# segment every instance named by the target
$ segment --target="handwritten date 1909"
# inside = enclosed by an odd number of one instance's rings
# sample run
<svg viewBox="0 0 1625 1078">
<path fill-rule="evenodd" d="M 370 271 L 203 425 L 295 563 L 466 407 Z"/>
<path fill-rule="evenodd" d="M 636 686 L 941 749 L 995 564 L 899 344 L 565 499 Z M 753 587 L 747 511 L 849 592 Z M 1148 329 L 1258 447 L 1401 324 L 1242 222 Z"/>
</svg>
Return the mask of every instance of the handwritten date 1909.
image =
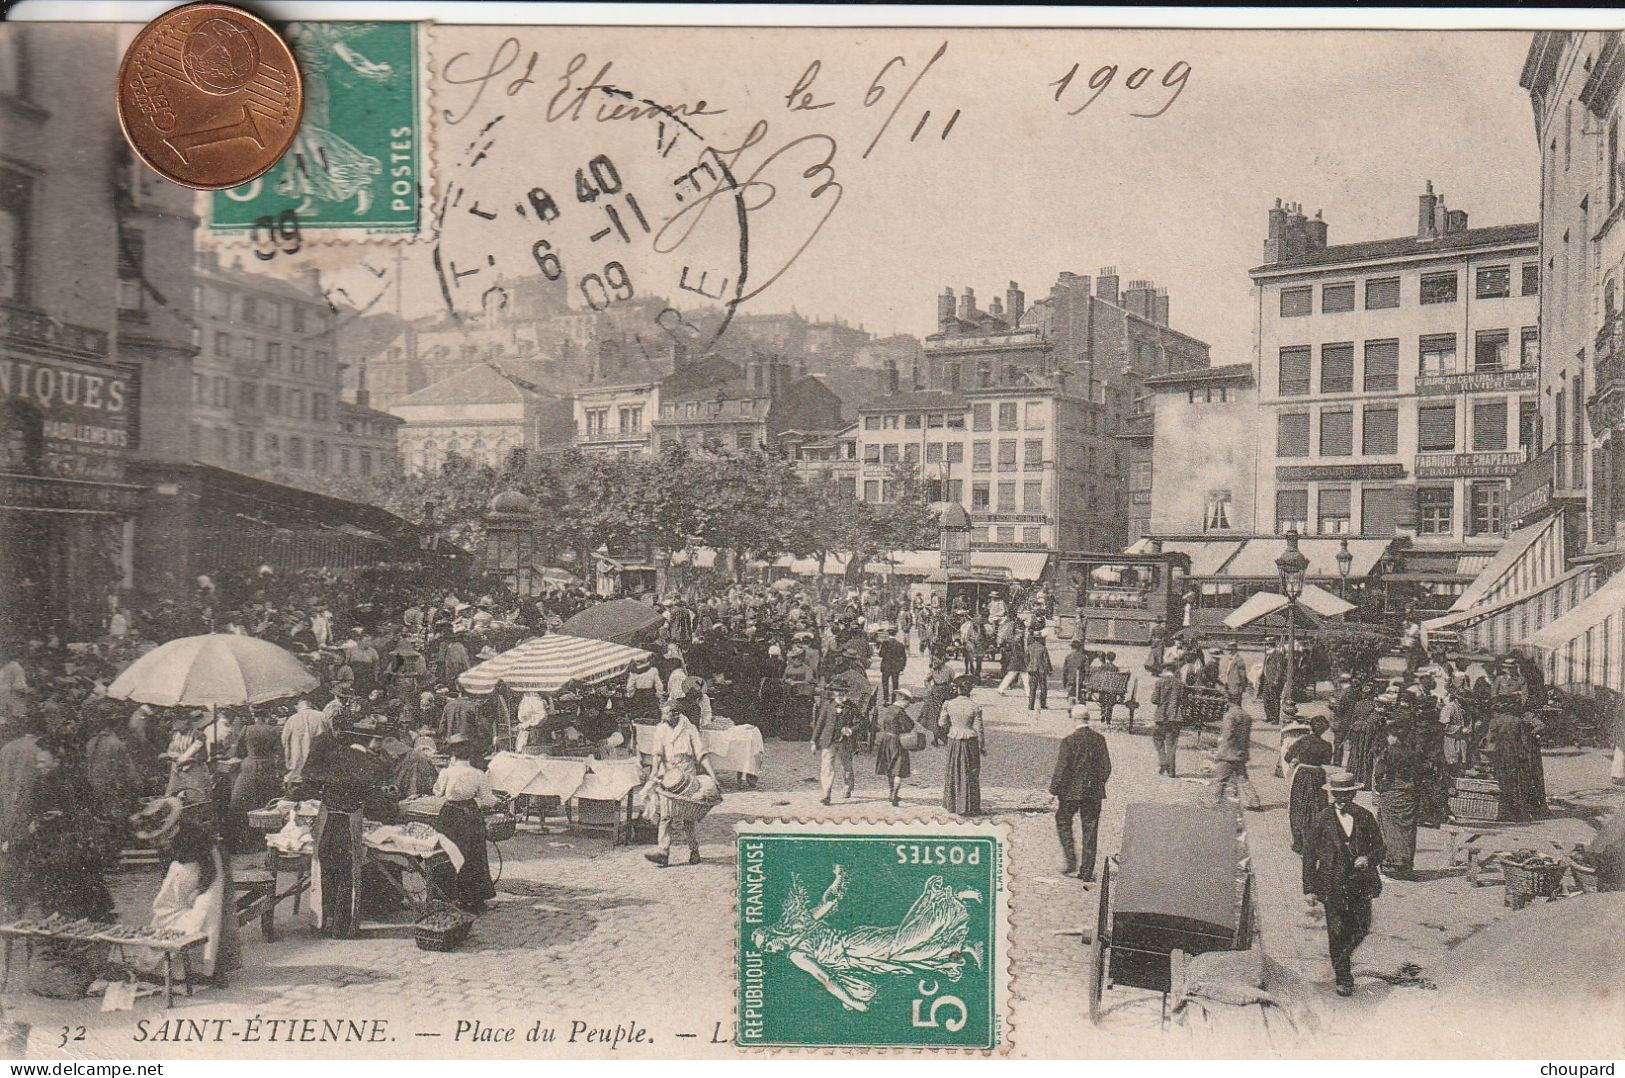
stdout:
<svg viewBox="0 0 1625 1078">
<path fill-rule="evenodd" d="M 1068 109 L 1067 115 L 1075 116 L 1083 112 L 1111 87 L 1119 72 L 1119 65 L 1105 64 L 1096 69 L 1068 102 L 1063 102 L 1080 72 L 1080 64 L 1074 62 L 1068 71 L 1048 86 L 1054 87 L 1054 100 L 1058 103 L 1068 103 L 1085 94 L 1081 102 Z M 1129 114 L 1137 118 L 1155 118 L 1165 114 L 1182 93 L 1193 70 L 1191 65 L 1183 60 L 1178 60 L 1168 67 L 1159 80 L 1161 89 L 1172 91 L 1158 109 L 1148 112 L 1135 111 Z M 1122 84 L 1128 90 L 1137 93 L 1157 74 L 1154 68 L 1142 66 L 1131 71 Z"/>
</svg>

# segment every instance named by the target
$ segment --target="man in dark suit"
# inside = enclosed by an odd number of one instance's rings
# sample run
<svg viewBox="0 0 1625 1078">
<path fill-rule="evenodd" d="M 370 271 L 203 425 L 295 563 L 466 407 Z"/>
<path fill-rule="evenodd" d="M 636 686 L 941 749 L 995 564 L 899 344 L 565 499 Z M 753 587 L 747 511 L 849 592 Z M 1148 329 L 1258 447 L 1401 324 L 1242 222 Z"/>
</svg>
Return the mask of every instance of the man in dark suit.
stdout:
<svg viewBox="0 0 1625 1078">
<path fill-rule="evenodd" d="M 1353 994 L 1352 955 L 1371 929 L 1371 901 L 1381 893 L 1382 885 L 1378 869 L 1385 853 L 1378 824 L 1371 813 L 1353 802 L 1361 782 L 1348 771 L 1331 770 L 1326 786 L 1334 801 L 1311 822 L 1303 854 L 1303 891 L 1324 909 L 1337 994 L 1345 997 Z"/>
<path fill-rule="evenodd" d="M 1094 880 L 1100 810 L 1112 767 L 1105 738 L 1090 726 L 1090 705 L 1078 704 L 1070 710 L 1077 727 L 1059 743 L 1057 759 L 1049 791 L 1057 798 L 1056 825 L 1064 860 L 1063 872 L 1089 882 Z M 1072 822 L 1075 815 L 1081 822 L 1082 846 L 1075 846 Z"/>
<path fill-rule="evenodd" d="M 1176 665 L 1170 663 L 1162 665 L 1160 677 L 1153 688 L 1151 699 L 1154 708 L 1152 737 L 1157 753 L 1159 774 L 1175 778 L 1177 746 L 1182 718 L 1185 686 L 1178 676 Z"/>
</svg>

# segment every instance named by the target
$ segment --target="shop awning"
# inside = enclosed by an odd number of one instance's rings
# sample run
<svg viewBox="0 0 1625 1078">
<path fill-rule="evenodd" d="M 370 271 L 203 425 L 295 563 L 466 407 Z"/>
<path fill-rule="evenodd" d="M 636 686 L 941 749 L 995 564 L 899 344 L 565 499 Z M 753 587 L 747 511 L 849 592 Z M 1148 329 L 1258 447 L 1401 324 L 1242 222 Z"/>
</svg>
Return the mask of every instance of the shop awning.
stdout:
<svg viewBox="0 0 1625 1078">
<path fill-rule="evenodd" d="M 1468 572 L 1473 561 L 1485 559 L 1473 582 L 1452 605 L 1452 610 L 1464 611 L 1486 602 L 1500 599 L 1514 592 L 1527 592 L 1562 574 L 1564 570 L 1563 534 L 1560 514 L 1512 533 L 1500 549 L 1489 555 L 1462 556 L 1458 561 L 1458 572 Z"/>
<path fill-rule="evenodd" d="M 717 557 L 717 552 L 713 548 L 705 547 L 699 547 L 692 550 L 679 550 L 672 553 L 671 560 L 672 565 L 692 565 L 699 568 L 712 568 L 715 564 Z"/>
<path fill-rule="evenodd" d="M 1248 540 L 1223 569 L 1222 576 L 1237 579 L 1278 579 L 1280 574 L 1275 560 L 1286 550 L 1285 538 L 1254 538 Z M 1299 550 L 1309 559 L 1308 578 L 1338 580 L 1341 576 L 1336 560 L 1342 541 L 1334 538 L 1304 538 L 1299 541 Z M 1348 545 L 1352 559 L 1349 579 L 1361 579 L 1370 575 L 1391 544 L 1392 539 L 1349 538 Z"/>
<path fill-rule="evenodd" d="M 1007 569 L 1014 580 L 1036 581 L 1043 577 L 1049 558 L 1048 552 L 1016 552 L 972 550 L 970 554 L 970 563 L 973 568 Z"/>
<path fill-rule="evenodd" d="M 1226 616 L 1224 623 L 1228 628 L 1239 629 L 1286 608 L 1289 602 L 1283 594 L 1265 591 L 1253 594 L 1239 607 Z M 1354 610 L 1355 606 L 1314 585 L 1308 584 L 1299 599 L 1299 605 L 1322 618 L 1334 618 Z"/>
<path fill-rule="evenodd" d="M 930 550 L 902 550 L 892 552 L 890 562 L 884 559 L 873 560 L 867 563 L 866 570 L 871 573 L 926 577 L 940 568 L 941 556 L 940 551 Z"/>
<path fill-rule="evenodd" d="M 625 672 L 638 660 L 650 656 L 648 651 L 607 641 L 583 638 L 555 633 L 527 641 L 462 673 L 457 680 L 464 690 L 477 695 L 487 695 L 501 682 L 516 692 L 556 693 L 570 682 L 590 684 L 613 678 Z"/>
<path fill-rule="evenodd" d="M 1625 572 L 1617 574 L 1563 616 L 1527 638 L 1521 647 L 1540 657 L 1553 684 L 1587 684 L 1625 692 Z"/>
<path fill-rule="evenodd" d="M 1200 578 L 1218 576 L 1236 553 L 1241 550 L 1247 540 L 1230 538 L 1210 540 L 1162 540 L 1162 552 L 1181 554 L 1190 559 L 1190 576 Z M 1125 549 L 1124 554 L 1145 556 L 1154 553 L 1153 539 L 1143 537 Z"/>
</svg>

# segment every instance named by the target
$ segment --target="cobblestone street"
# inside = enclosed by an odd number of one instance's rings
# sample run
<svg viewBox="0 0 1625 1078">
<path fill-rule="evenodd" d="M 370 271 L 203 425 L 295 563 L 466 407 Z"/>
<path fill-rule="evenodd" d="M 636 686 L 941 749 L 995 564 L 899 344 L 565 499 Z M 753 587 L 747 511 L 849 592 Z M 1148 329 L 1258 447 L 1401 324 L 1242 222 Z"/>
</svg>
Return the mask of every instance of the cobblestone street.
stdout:
<svg viewBox="0 0 1625 1078">
<path fill-rule="evenodd" d="M 410 939 L 327 940 L 313 934 L 305 914 L 283 916 L 283 938 L 267 944 L 255 926 L 243 929 L 244 968 L 225 990 L 204 990 L 165 1013 L 160 1000 L 141 999 L 133 1013 L 99 1014 L 96 1001 L 57 1004 L 20 992 L 21 969 L 14 971 L 4 1001 L 8 1019 L 31 1025 L 30 1055 L 59 1056 L 62 1028 L 85 1026 L 85 1038 L 66 1049 L 89 1056 L 294 1055 L 528 1055 L 523 1033 L 538 1021 L 559 1031 L 549 1053 L 582 1056 L 611 1054 L 588 1030 L 645 1029 L 645 1041 L 612 1049 L 620 1055 L 729 1054 L 732 1007 L 733 827 L 738 821 L 770 817 L 924 819 L 941 815 L 942 748 L 918 752 L 899 808 L 890 806 L 869 754 L 857 757 L 857 791 L 851 802 L 820 806 L 816 759 L 805 744 L 769 740 L 759 789 L 734 791 L 702 825 L 704 863 L 660 870 L 644 861 L 645 846 L 611 847 L 608 835 L 567 830 L 555 822 L 546 835 L 523 833 L 506 843 L 498 898 L 462 949 L 445 955 L 418 950 Z M 989 720 L 989 754 L 983 765 L 983 805 L 1010 830 L 1014 982 L 1012 1024 L 1017 1055 L 1224 1054 L 1223 1040 L 1175 1026 L 1161 1034 L 1161 998 L 1136 989 L 1108 989 L 1102 1026 L 1087 1023 L 1085 926 L 1094 922 L 1095 891 L 1061 875 L 1048 788 L 1057 738 L 1070 729 L 1062 697 L 1035 717 L 1017 695 L 978 690 Z M 1259 927 L 1266 952 L 1306 982 L 1299 1032 L 1272 1026 L 1271 1038 L 1317 1037 L 1316 1054 L 1335 1054 L 1357 1018 L 1390 993 L 1421 991 L 1387 984 L 1409 962 L 1425 970 L 1454 944 L 1503 913 L 1500 888 L 1475 888 L 1445 866 L 1442 833 L 1422 830 L 1418 882 L 1391 882 L 1377 905 L 1374 933 L 1355 959 L 1360 989 L 1353 1001 L 1331 996 L 1323 927 L 1302 908 L 1298 858 L 1289 851 L 1284 783 L 1273 775 L 1275 729 L 1257 725 L 1252 775 L 1266 809 L 1244 816 L 1257 886 Z M 162 1019 L 251 1018 L 388 1018 L 390 1041 L 348 1049 L 317 1045 L 153 1042 Z M 1099 834 L 1101 857 L 1118 850 L 1125 805 L 1145 800 L 1192 800 L 1206 795 L 1201 755 L 1185 740 L 1179 780 L 1158 778 L 1149 737 L 1112 728 L 1106 734 L 1115 766 Z M 1596 753 L 1547 763 L 1552 792 L 1606 784 L 1606 760 Z M 123 921 L 142 921 L 159 877 L 148 869 L 116 880 Z M 516 1044 L 453 1042 L 458 1020 L 517 1028 Z M 1232 1050 L 1259 1052 L 1258 1029 L 1248 1029 Z M 918 659 L 903 684 L 919 681 Z M 1139 656 L 1125 655 L 1125 667 L 1138 670 Z"/>
</svg>

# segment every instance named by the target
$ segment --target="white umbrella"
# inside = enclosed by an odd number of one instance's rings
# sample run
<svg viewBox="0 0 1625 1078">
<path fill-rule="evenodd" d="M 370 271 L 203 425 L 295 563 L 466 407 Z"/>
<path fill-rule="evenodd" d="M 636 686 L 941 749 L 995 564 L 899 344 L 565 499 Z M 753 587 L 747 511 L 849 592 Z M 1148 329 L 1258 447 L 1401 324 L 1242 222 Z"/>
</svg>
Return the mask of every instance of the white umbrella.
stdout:
<svg viewBox="0 0 1625 1078">
<path fill-rule="evenodd" d="M 159 706 L 239 706 L 276 700 L 315 688 L 320 683 L 289 651 L 267 641 L 236 634 L 211 634 L 171 640 L 136 660 L 115 679 L 106 692 L 109 697 Z"/>
</svg>

